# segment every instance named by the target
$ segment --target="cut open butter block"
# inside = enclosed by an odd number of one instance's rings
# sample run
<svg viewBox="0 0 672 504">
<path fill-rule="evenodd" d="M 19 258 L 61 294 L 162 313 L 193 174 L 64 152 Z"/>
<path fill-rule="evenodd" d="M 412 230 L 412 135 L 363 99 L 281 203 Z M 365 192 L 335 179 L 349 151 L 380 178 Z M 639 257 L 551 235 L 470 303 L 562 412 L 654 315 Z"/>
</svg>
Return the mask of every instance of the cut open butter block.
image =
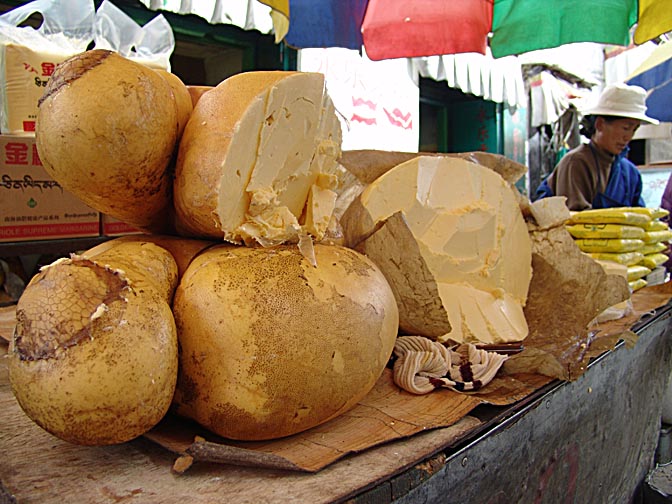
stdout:
<svg viewBox="0 0 672 504">
<path fill-rule="evenodd" d="M 336 199 L 341 139 L 340 125 L 332 102 L 325 89 L 324 76 L 318 73 L 259 71 L 234 75 L 202 95 L 198 101 L 180 142 L 174 188 L 174 196 L 179 230 L 187 235 L 221 239 L 234 243 L 257 244 L 270 246 L 286 242 L 297 242 L 301 235 L 312 235 L 317 241 L 322 238 L 330 222 Z"/>
<path fill-rule="evenodd" d="M 370 257 L 381 269 L 392 286 L 400 310 L 400 329 L 406 333 L 420 335 L 443 341 L 497 343 L 522 341 L 527 335 L 528 329 L 523 311 L 531 278 L 531 242 L 516 196 L 506 181 L 494 171 L 466 160 L 450 157 L 418 156 L 393 168 L 368 185 L 341 218 L 346 243 Z"/>
</svg>

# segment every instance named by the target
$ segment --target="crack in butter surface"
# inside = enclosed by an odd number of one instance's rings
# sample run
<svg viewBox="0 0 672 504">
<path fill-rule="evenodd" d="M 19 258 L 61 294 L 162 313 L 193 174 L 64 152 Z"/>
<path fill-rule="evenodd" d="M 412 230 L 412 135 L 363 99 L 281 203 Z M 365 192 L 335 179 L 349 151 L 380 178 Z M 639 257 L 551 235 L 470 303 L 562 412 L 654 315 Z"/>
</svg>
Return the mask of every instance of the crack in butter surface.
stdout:
<svg viewBox="0 0 672 504">
<path fill-rule="evenodd" d="M 131 290 L 129 283 L 119 271 L 99 265 L 90 260 L 75 257 L 56 262 L 42 269 L 32 281 L 32 286 L 22 298 L 17 307 L 17 322 L 14 345 L 22 360 L 35 360 L 55 358 L 59 351 L 78 344 L 85 340 L 92 338 L 92 325 L 108 307 L 116 303 L 124 303 Z"/>
</svg>

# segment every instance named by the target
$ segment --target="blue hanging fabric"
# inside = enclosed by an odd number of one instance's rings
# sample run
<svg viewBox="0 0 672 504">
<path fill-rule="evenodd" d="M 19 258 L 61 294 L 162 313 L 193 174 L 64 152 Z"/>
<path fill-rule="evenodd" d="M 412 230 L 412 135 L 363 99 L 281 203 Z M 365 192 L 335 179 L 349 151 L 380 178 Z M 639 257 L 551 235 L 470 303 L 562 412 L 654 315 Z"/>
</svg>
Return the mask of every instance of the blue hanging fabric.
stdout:
<svg viewBox="0 0 672 504">
<path fill-rule="evenodd" d="M 289 31 L 285 39 L 286 43 L 290 46 L 296 48 L 336 47 L 361 50 L 363 42 L 360 28 L 366 11 L 368 0 L 290 0 L 290 16 Z"/>
</svg>

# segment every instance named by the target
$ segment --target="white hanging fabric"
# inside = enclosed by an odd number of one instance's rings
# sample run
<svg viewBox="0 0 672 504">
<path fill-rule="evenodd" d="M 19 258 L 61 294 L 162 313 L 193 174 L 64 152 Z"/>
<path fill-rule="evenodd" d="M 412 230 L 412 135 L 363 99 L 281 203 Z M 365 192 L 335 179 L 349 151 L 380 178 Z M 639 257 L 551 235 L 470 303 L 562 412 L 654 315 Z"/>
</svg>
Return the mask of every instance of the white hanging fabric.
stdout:
<svg viewBox="0 0 672 504">
<path fill-rule="evenodd" d="M 414 70 L 421 76 L 439 81 L 445 81 L 448 86 L 482 98 L 511 106 L 526 106 L 527 100 L 521 66 L 516 56 L 511 56 L 495 59 L 489 54 L 470 53 L 412 58 Z"/>
<path fill-rule="evenodd" d="M 274 30 L 271 15 L 271 8 L 255 0 L 241 0 L 237 1 L 223 0 L 140 0 L 148 9 L 158 11 L 167 11 L 180 14 L 192 14 L 203 18 L 211 24 L 231 24 L 246 30 L 257 30 L 266 35 Z"/>
</svg>

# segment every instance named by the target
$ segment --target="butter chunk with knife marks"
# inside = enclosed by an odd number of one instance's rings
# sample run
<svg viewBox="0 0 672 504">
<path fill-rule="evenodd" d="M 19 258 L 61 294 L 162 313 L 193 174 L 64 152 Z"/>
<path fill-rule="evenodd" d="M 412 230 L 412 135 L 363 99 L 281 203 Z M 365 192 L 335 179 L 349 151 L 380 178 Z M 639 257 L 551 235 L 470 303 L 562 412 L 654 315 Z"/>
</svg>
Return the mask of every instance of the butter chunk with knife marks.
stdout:
<svg viewBox="0 0 672 504">
<path fill-rule="evenodd" d="M 437 334 L 436 317 L 428 316 L 428 326 L 420 327 L 423 308 L 400 302 L 400 320 L 414 320 L 409 327 L 400 326 L 404 331 L 443 340 L 491 343 L 521 341 L 527 336 L 527 326 L 523 312 L 531 277 L 531 246 L 526 224 L 519 208 L 516 196 L 508 184 L 495 171 L 459 158 L 418 156 L 393 168 L 370 184 L 353 203 L 341 219 L 347 244 L 370 256 L 385 273 L 399 299 L 433 291 L 437 297 L 434 303 L 423 303 L 436 313 L 436 304 L 442 305 L 448 320 L 446 333 Z M 402 239 L 380 239 L 390 220 L 397 221 L 394 228 L 399 228 L 400 216 L 410 232 Z M 409 268 L 420 265 L 424 270 L 422 274 L 408 274 Z M 417 311 L 413 313 L 403 313 L 406 308 Z M 389 267 L 400 270 L 390 274 Z"/>
<path fill-rule="evenodd" d="M 200 98 L 188 123 L 179 148 L 174 193 L 179 230 L 189 235 L 223 239 L 234 243 L 259 244 L 266 246 L 298 241 L 300 234 L 311 234 L 319 241 L 326 230 L 335 201 L 335 190 L 338 184 L 338 166 L 336 160 L 340 154 L 341 135 L 340 126 L 333 104 L 326 91 L 323 74 L 313 73 L 269 71 L 238 74 L 225 80 Z"/>
</svg>

